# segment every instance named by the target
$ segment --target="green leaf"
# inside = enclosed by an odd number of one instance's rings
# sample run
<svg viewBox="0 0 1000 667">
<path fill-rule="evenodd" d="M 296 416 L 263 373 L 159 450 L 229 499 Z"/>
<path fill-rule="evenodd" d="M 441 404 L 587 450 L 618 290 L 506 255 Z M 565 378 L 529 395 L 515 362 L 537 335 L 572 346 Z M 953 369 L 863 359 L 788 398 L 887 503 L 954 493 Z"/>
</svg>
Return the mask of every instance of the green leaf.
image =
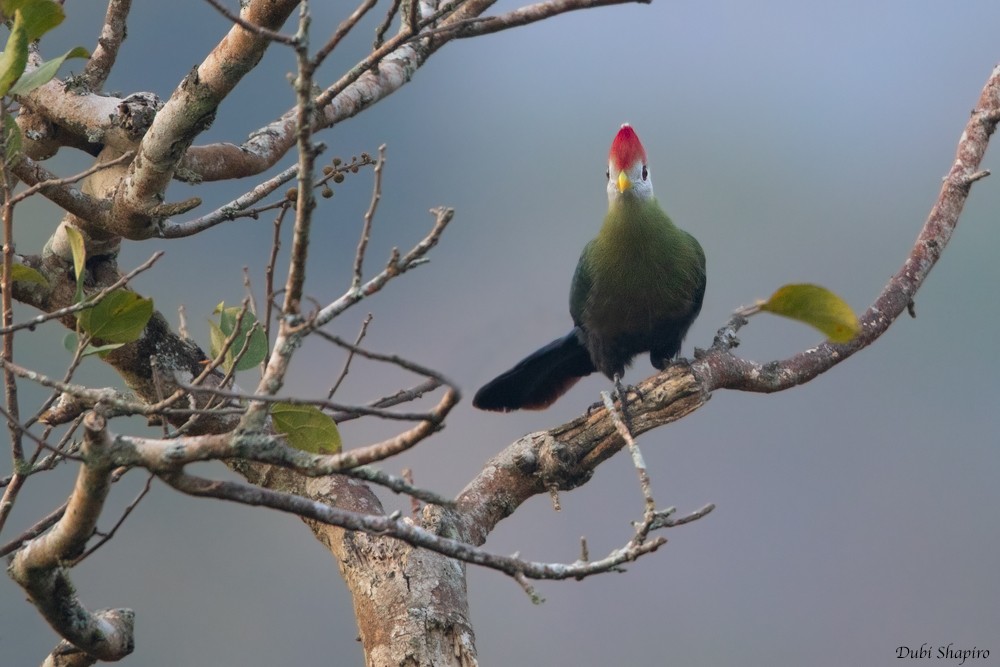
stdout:
<svg viewBox="0 0 1000 667">
<path fill-rule="evenodd" d="M 210 342 L 210 353 L 213 359 L 218 357 L 227 337 L 222 331 L 218 324 L 211 320 L 209 320 Z"/>
<path fill-rule="evenodd" d="M 3 0 L 1 6 L 6 17 L 14 17 L 11 32 L 3 52 L 0 56 L 0 96 L 5 96 L 22 75 L 27 62 L 29 44 L 62 22 L 65 16 L 61 6 L 52 0 Z"/>
<path fill-rule="evenodd" d="M 257 326 L 249 337 L 246 351 L 236 365 L 235 370 L 240 371 L 250 369 L 260 364 L 267 355 L 267 340 L 261 327 Z M 214 330 L 210 331 L 212 338 L 213 357 L 218 355 L 225 341 L 234 332 L 242 307 L 226 307 L 221 302 L 214 311 L 220 315 L 218 327 L 221 338 L 216 342 L 217 334 Z M 226 365 L 227 370 L 232 367 L 233 360 L 242 349 L 247 340 L 247 337 L 257 320 L 251 312 L 247 311 L 243 314 L 238 333 L 227 354 Z"/>
<path fill-rule="evenodd" d="M 272 421 L 276 431 L 285 435 L 290 446 L 303 451 L 319 454 L 333 454 L 341 451 L 341 439 L 336 425 L 333 419 L 314 406 L 283 403 L 277 403 L 271 406 Z"/>
<path fill-rule="evenodd" d="M 13 281 L 18 282 L 23 282 L 37 284 L 47 287 L 49 284 L 47 279 L 38 271 L 25 265 L 19 264 L 13 264 L 11 267 L 11 276 Z"/>
<path fill-rule="evenodd" d="M 765 302 L 759 307 L 762 310 L 803 322 L 821 330 L 833 343 L 846 343 L 853 339 L 859 331 L 858 320 L 849 305 L 836 294 L 821 286 L 810 284 L 790 284 L 780 288 Z"/>
<path fill-rule="evenodd" d="M 11 88 L 9 92 L 15 95 L 24 95 L 48 82 L 53 78 L 64 61 L 70 58 L 90 58 L 90 53 L 84 48 L 78 46 L 61 56 L 47 62 L 27 75 L 20 78 Z"/>
<path fill-rule="evenodd" d="M 78 323 L 83 330 L 104 343 L 128 343 L 138 339 L 141 335 L 153 312 L 153 300 L 145 299 L 126 289 L 119 289 L 110 293 L 95 306 L 78 314 Z"/>
<path fill-rule="evenodd" d="M 89 345 L 85 348 L 81 356 L 86 356 L 97 355 L 103 358 L 110 352 L 123 347 L 126 343 L 112 343 L 108 344 L 96 346 Z"/>
<path fill-rule="evenodd" d="M 20 130 L 13 115 L 4 113 L 3 118 L 4 146 L 5 145 L 4 160 L 7 165 L 11 165 L 16 158 L 21 153 L 22 145 L 22 135 Z"/>
<path fill-rule="evenodd" d="M 84 240 L 79 230 L 75 227 L 69 224 L 65 224 L 64 229 L 71 249 L 74 266 L 75 275 L 78 286 L 80 286 L 85 266 L 86 254 L 86 250 Z"/>
<path fill-rule="evenodd" d="M 114 343 L 110 344 L 97 346 L 87 345 L 81 355 L 83 357 L 96 354 L 103 357 L 107 353 L 123 346 L 125 343 Z M 69 333 L 64 338 L 63 345 L 71 353 L 75 354 L 80 340 L 78 334 L 74 333 Z"/>
<path fill-rule="evenodd" d="M 53 0 L 4 0 L 2 4 L 4 14 L 9 17 L 13 14 L 16 22 L 16 12 L 20 12 L 23 18 L 24 28 L 30 41 L 34 41 L 61 23 L 66 18 L 61 5 Z"/>
<path fill-rule="evenodd" d="M 24 71 L 27 61 L 29 40 L 25 29 L 21 12 L 16 12 L 13 26 L 4 50 L 0 55 L 0 96 L 5 96 Z"/>
</svg>

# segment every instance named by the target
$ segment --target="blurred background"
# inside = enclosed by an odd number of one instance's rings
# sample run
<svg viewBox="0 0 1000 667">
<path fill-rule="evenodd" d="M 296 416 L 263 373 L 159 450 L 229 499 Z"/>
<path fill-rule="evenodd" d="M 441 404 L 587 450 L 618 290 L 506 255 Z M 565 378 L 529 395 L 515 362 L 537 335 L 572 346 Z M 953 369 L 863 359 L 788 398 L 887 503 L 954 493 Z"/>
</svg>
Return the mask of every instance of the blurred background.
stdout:
<svg viewBox="0 0 1000 667">
<path fill-rule="evenodd" d="M 474 389 L 568 328 L 568 287 L 581 248 L 597 231 L 606 208 L 604 171 L 609 144 L 621 122 L 632 122 L 646 147 L 658 198 L 677 223 L 698 237 L 708 256 L 708 295 L 681 354 L 707 346 L 733 309 L 794 281 L 823 283 L 862 312 L 902 263 L 952 163 L 956 143 L 1000 52 L 996 2 L 660 2 L 583 11 L 504 33 L 448 44 L 391 98 L 322 134 L 328 160 L 388 146 L 382 196 L 366 265 L 369 275 L 381 268 L 392 247 L 408 248 L 430 230 L 432 206 L 453 206 L 457 214 L 429 262 L 335 321 L 330 331 L 352 338 L 366 313 L 375 315 L 364 344 L 442 370 L 466 391 L 443 432 L 385 468 L 412 467 L 417 483 L 453 495 L 513 439 L 576 417 L 609 386 L 603 377 L 588 377 L 547 412 L 497 415 L 471 408 Z M 537 586 L 545 604 L 533 605 L 516 583 L 495 572 L 471 568 L 468 587 L 482 665 L 663 664 L 695 666 L 893 664 L 900 645 L 990 649 L 990 658 L 965 664 L 1000 664 L 1000 532 L 995 509 L 1000 501 L 1000 355 L 996 348 L 1000 180 L 976 183 L 952 242 L 916 299 L 917 319 L 901 318 L 880 341 L 806 386 L 770 396 L 720 392 L 696 414 L 640 438 L 658 503 L 687 512 L 713 501 L 719 508 L 705 520 L 669 531 L 669 545 L 619 574 Z M 81 599 L 91 608 L 131 606 L 137 612 L 135 665 L 362 664 L 350 600 L 331 558 L 297 519 L 262 510 L 187 498 L 158 482 L 111 542 L 73 571 Z M 217 302 L 239 303 L 245 265 L 260 295 L 273 225 L 266 219 L 230 223 L 189 239 L 124 244 L 120 263 L 127 270 L 161 249 L 167 256 L 133 284 L 175 323 L 183 304 L 192 336 L 208 348 L 207 320 Z M 486 546 L 533 560 L 572 562 L 585 535 L 595 558 L 625 543 L 643 506 L 633 467 L 623 454 L 604 464 L 588 485 L 561 496 L 562 512 L 537 497 L 500 525 Z M 153 91 L 164 99 L 224 35 L 228 23 L 205 3 L 137 3 L 109 92 Z M 324 304 L 344 292 L 373 180 L 365 169 L 321 202 L 306 292 Z M 203 142 L 239 142 L 293 105 L 291 52 L 276 46 L 223 106 Z M 9 665 L 38 664 L 57 639 L 8 578 L 0 577 L 0 654 Z M 791 321 L 760 316 L 741 332 L 740 355 L 760 361 L 785 358 L 818 342 L 819 334 Z M 67 465 L 28 481 L 2 542 L 65 501 L 77 468 Z M 300 353 L 287 389 L 296 395 L 325 395 L 344 362 L 339 350 L 313 344 Z M 362 404 L 420 380 L 401 371 L 356 360 L 337 400 Z M 70 357 L 61 346 L 65 331 L 53 325 L 17 339 L 19 362 L 60 377 Z M 68 3 L 68 21 L 42 44 L 46 58 L 96 40 L 104 7 Z M 17 208 L 18 252 L 37 253 L 59 219 L 56 208 L 40 200 Z M 383 7 L 367 18 L 319 74 L 325 86 L 367 53 Z M 259 179 L 194 188 L 177 182 L 170 199 L 202 196 L 201 214 L 249 189 Z M 393 434 L 398 425 L 360 421 L 343 425 L 344 444 L 356 447 Z M 115 487 L 102 527 L 109 528 L 145 481 L 134 471 Z M 348 11 L 341 3 L 314 3 L 314 43 L 321 43 Z M 78 378 L 97 385 L 122 386 L 116 375 L 91 358 Z M 63 176 L 90 165 L 88 158 L 64 151 L 53 165 Z M 653 371 L 641 356 L 627 379 L 636 382 Z M 22 386 L 23 414 L 45 395 Z M 118 421 L 117 430 L 148 433 L 142 423 Z M 227 478 L 225 467 L 211 464 L 198 472 Z M 258 376 L 248 371 L 239 382 L 251 388 Z M 983 167 L 998 166 L 994 145 Z M 387 507 L 409 507 L 390 495 Z"/>
</svg>

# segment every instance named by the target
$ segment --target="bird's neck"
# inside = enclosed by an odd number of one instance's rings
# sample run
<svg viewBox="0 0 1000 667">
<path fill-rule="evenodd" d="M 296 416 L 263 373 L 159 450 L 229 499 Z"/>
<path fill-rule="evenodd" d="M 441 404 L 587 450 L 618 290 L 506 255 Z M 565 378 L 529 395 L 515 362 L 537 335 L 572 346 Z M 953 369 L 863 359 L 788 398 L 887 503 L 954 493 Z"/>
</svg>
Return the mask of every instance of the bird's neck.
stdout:
<svg viewBox="0 0 1000 667">
<path fill-rule="evenodd" d="M 687 256 L 684 251 L 686 234 L 676 227 L 655 199 L 624 198 L 611 205 L 602 227 L 591 248 L 589 255 L 595 271 L 607 280 L 641 284 L 647 281 L 658 280 L 677 263 L 679 258 Z"/>
<path fill-rule="evenodd" d="M 657 245 L 670 242 L 679 231 L 654 198 L 623 197 L 610 204 L 608 213 L 599 234 L 599 238 L 603 238 L 604 242 L 615 246 L 619 245 L 630 246 L 638 244 L 653 243 Z"/>
</svg>

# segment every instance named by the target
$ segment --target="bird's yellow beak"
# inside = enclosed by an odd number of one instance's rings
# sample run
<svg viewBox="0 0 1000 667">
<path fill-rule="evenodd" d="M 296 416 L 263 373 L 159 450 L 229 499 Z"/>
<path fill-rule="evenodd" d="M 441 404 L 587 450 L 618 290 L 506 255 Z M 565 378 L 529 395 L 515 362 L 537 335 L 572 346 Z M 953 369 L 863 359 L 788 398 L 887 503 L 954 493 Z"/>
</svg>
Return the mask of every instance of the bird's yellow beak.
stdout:
<svg viewBox="0 0 1000 667">
<path fill-rule="evenodd" d="M 617 185 L 620 193 L 623 193 L 631 187 L 631 183 L 625 171 L 620 171 L 617 180 Z"/>
</svg>

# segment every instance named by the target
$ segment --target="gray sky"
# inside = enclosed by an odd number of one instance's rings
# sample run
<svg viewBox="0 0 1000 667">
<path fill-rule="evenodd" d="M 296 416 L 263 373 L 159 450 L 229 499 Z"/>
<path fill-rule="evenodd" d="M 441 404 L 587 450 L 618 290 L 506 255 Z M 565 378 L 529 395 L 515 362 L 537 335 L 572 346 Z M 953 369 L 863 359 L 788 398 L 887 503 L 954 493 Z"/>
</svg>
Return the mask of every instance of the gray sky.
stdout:
<svg viewBox="0 0 1000 667">
<path fill-rule="evenodd" d="M 608 146 L 621 122 L 632 122 L 646 147 L 658 198 L 677 223 L 699 238 L 708 256 L 708 295 L 682 352 L 706 346 L 731 311 L 789 282 L 821 282 L 862 312 L 904 260 L 951 164 L 959 134 L 1000 52 L 1000 6 L 993 2 L 659 3 L 600 9 L 445 47 L 400 92 L 321 137 L 342 158 L 388 144 L 384 189 L 367 266 L 377 268 L 393 246 L 407 247 L 429 230 L 431 206 L 452 205 L 458 214 L 430 262 L 346 316 L 333 330 L 352 337 L 365 312 L 375 313 L 366 344 L 439 368 L 467 391 L 444 432 L 393 465 L 412 467 L 418 483 L 454 494 L 495 453 L 522 434 L 556 425 L 579 414 L 608 386 L 602 377 L 587 378 L 547 412 L 501 415 L 477 412 L 468 400 L 479 385 L 569 328 L 567 289 L 580 249 L 597 231 L 605 209 L 604 176 Z M 713 501 L 719 509 L 704 521 L 669 532 L 669 545 L 620 574 L 537 586 L 547 602 L 534 607 L 516 584 L 493 571 L 470 572 L 470 598 L 482 664 L 889 665 L 900 645 L 990 649 L 990 659 L 965 664 L 1000 665 L 1000 534 L 994 508 L 1000 503 L 1000 356 L 996 348 L 1000 181 L 976 183 L 957 232 L 916 300 L 917 319 L 902 318 L 879 342 L 808 385 L 770 397 L 721 391 L 697 414 L 640 438 L 659 503 L 686 512 Z M 349 598 L 328 555 L 298 521 L 275 513 L 189 499 L 155 483 L 154 490 L 109 545 L 73 573 L 81 597 L 90 607 L 129 606 L 137 611 L 136 665 L 257 665 L 310 663 L 361 664 Z M 206 319 L 217 301 L 239 302 L 244 264 L 255 268 L 258 288 L 271 234 L 270 220 L 232 223 L 193 239 L 125 245 L 122 264 L 131 267 L 161 248 L 168 256 L 136 283 L 169 318 L 184 303 L 193 335 L 208 346 Z M 585 487 L 563 495 L 560 514 L 542 497 L 527 503 L 491 536 L 488 548 L 537 560 L 574 561 L 583 534 L 597 556 L 626 542 L 643 502 L 627 456 L 608 461 Z M 223 34 L 227 24 L 205 4 L 138 3 L 111 91 L 152 90 L 164 98 Z M 344 292 L 372 178 L 365 172 L 346 181 L 319 214 L 308 292 L 326 301 Z M 239 142 L 294 103 L 284 75 L 294 67 L 290 54 L 276 47 L 221 111 L 206 140 Z M 54 635 L 6 578 L 0 578 L 0 652 L 11 665 L 37 664 L 54 643 Z M 760 361 L 786 357 L 819 341 L 817 333 L 793 322 L 759 316 L 742 333 L 741 355 Z M 67 467 L 25 489 L 11 531 L 63 502 L 75 470 Z M 295 394 L 326 392 L 343 359 L 318 345 L 293 369 Z M 362 402 L 389 393 L 413 378 L 358 362 L 340 400 Z M 58 375 L 65 364 L 59 329 L 18 340 L 22 361 Z M 92 47 L 100 13 L 69 2 L 70 19 L 44 54 L 79 43 Z M 18 250 L 35 252 L 54 225 L 52 208 L 40 204 L 21 213 Z M 377 16 L 336 56 L 321 81 L 332 82 L 369 44 Z M 207 209 L 247 189 L 245 182 L 198 192 L 176 183 L 172 197 L 205 196 Z M 362 444 L 391 433 L 388 426 L 352 423 L 342 429 L 346 443 Z M 116 488 L 106 524 L 133 497 L 143 480 L 134 472 Z M 313 22 L 322 35 L 341 18 L 323 6 Z M 91 382 L 113 385 L 116 377 L 90 360 Z M 637 381 L 653 371 L 641 357 L 627 379 Z M 203 473 L 226 476 L 223 466 L 204 466 Z M 87 163 L 66 154 L 67 170 Z M 983 166 L 996 168 L 995 146 Z"/>
</svg>

